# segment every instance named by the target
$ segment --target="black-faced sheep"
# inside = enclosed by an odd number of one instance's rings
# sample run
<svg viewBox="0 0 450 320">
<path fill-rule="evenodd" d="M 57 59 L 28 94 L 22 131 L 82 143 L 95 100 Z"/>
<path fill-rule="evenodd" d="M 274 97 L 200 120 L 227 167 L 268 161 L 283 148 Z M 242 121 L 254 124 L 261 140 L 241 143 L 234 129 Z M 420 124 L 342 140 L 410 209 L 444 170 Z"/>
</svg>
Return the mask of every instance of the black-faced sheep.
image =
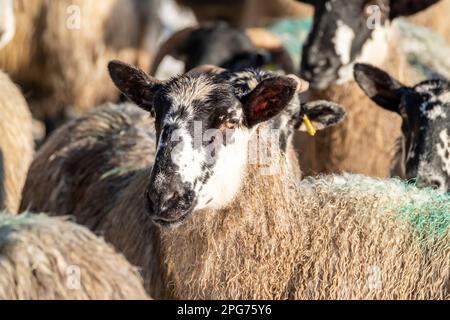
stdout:
<svg viewBox="0 0 450 320">
<path fill-rule="evenodd" d="M 391 169 L 391 175 L 409 179 L 415 179 L 417 186 L 422 187 L 434 187 L 445 192 L 450 192 L 450 87 L 449 81 L 439 80 L 428 80 L 411 87 L 405 86 L 380 69 L 364 64 L 355 64 L 355 80 L 368 96 L 376 103 L 383 108 L 402 116 L 402 135 L 397 144 L 398 148 L 395 160 Z"/>
<path fill-rule="evenodd" d="M 186 28 L 174 33 L 168 40 L 162 44 L 155 58 L 150 75 L 156 75 L 158 68 L 165 57 L 169 55 L 184 62 L 185 66 L 184 73 L 200 65 L 208 64 L 218 66 L 233 71 L 241 71 L 250 68 L 260 68 L 267 64 L 271 64 L 287 73 L 295 73 L 295 68 L 293 62 L 286 50 L 276 36 L 267 31 L 257 28 L 249 29 L 247 32 L 234 28 L 223 22 L 213 22 L 202 24 L 198 26 Z"/>
<path fill-rule="evenodd" d="M 58 214 L 74 214 L 78 221 L 99 232 L 104 232 L 107 239 L 119 246 L 120 239 L 114 236 L 110 238 L 109 225 L 112 219 L 117 219 L 110 214 L 114 207 L 113 203 L 128 202 L 127 197 L 136 197 L 133 186 L 145 183 L 146 177 L 140 178 L 138 172 L 150 167 L 153 162 L 156 142 L 153 121 L 146 113 L 131 105 L 109 105 L 99 109 L 69 124 L 57 131 L 41 149 L 32 165 L 24 193 L 23 210 L 39 208 L 46 212 L 59 212 Z M 210 83 L 208 76 L 199 74 L 194 70 L 190 74 L 171 81 L 167 80 L 167 87 L 179 94 L 182 100 L 193 94 L 192 103 L 201 103 L 201 97 L 195 98 L 194 94 L 205 93 L 205 109 L 210 110 L 212 118 L 217 117 L 217 122 L 228 114 L 221 115 L 218 108 L 215 115 L 216 102 L 222 97 L 215 91 L 208 92 L 209 88 L 221 87 L 230 89 L 239 99 L 244 99 L 262 82 L 266 83 L 280 79 L 296 85 L 291 95 L 287 96 L 288 106 L 280 115 L 271 121 L 270 125 L 275 135 L 277 150 L 283 154 L 289 153 L 293 129 L 307 130 L 303 120 L 306 114 L 318 131 L 343 119 L 342 108 L 331 103 L 319 102 L 304 104 L 299 108 L 300 101 L 294 92 L 303 89 L 298 87 L 301 83 L 300 79 L 290 76 L 280 76 L 270 73 L 249 71 L 233 73 L 222 70 L 213 79 L 215 83 Z M 142 72 L 120 63 L 112 63 L 113 68 L 124 69 L 124 73 L 136 72 L 142 76 L 141 80 L 146 82 L 147 76 Z M 110 198 L 110 204 L 102 204 L 96 208 L 90 199 L 101 199 Z M 288 154 L 285 158 L 293 172 L 299 168 L 288 161 L 297 159 Z M 142 201 L 140 211 L 145 211 Z M 192 79 L 192 86 L 186 84 Z"/>
<path fill-rule="evenodd" d="M 90 299 L 148 299 L 143 286 L 142 280 L 136 268 L 131 266 L 122 255 L 118 254 L 112 247 L 83 227 L 59 218 L 49 218 L 44 215 L 30 214 L 23 214 L 16 216 L 0 213 L 0 300 L 5 300 Z"/>
<path fill-rule="evenodd" d="M 346 171 L 384 177 L 389 176 L 395 142 L 400 135 L 401 119 L 396 115 L 381 109 L 361 92 L 353 78 L 353 66 L 355 62 L 366 62 L 380 67 L 407 84 L 412 84 L 418 80 L 407 62 L 406 55 L 399 50 L 397 29 L 389 22 L 397 17 L 413 14 L 435 3 L 437 0 L 424 1 L 382 0 L 376 2 L 367 0 L 347 1 L 340 0 L 332 1 L 315 1 L 315 14 L 313 28 L 303 50 L 301 75 L 310 82 L 313 89 L 311 93 L 314 98 L 318 97 L 339 103 L 346 107 L 348 115 L 347 120 L 339 126 L 319 134 L 314 140 L 302 136 L 300 141 L 304 148 L 300 154 L 301 165 L 307 174 Z"/>
<path fill-rule="evenodd" d="M 0 210 L 7 209 L 12 213 L 16 213 L 20 205 L 22 190 L 28 170 L 34 155 L 33 128 L 32 118 L 26 102 L 22 94 L 15 84 L 11 81 L 7 75 L 0 71 Z"/>
<path fill-rule="evenodd" d="M 241 93 L 225 72 L 191 73 L 161 82 L 126 64 L 111 62 L 110 71 L 116 86 L 143 109 L 154 113 L 156 134 L 149 128 L 151 120 L 124 106 L 99 110 L 55 133 L 40 152 L 30 173 L 23 205 L 46 210 L 54 214 L 74 214 L 77 221 L 104 235 L 134 264 L 142 268 L 147 290 L 153 297 L 198 298 L 286 299 L 315 298 L 449 298 L 450 249 L 449 244 L 448 197 L 432 191 L 406 187 L 399 181 L 383 181 L 357 176 L 330 177 L 299 183 L 292 176 L 279 152 L 272 152 L 268 163 L 253 162 L 254 150 L 269 148 L 263 141 L 264 131 L 271 128 L 271 120 L 287 108 L 299 84 L 294 77 L 275 76 L 262 80 L 249 92 Z M 61 205 L 70 203 L 72 212 L 58 211 Z M 33 191 L 39 185 L 39 194 Z"/>
</svg>

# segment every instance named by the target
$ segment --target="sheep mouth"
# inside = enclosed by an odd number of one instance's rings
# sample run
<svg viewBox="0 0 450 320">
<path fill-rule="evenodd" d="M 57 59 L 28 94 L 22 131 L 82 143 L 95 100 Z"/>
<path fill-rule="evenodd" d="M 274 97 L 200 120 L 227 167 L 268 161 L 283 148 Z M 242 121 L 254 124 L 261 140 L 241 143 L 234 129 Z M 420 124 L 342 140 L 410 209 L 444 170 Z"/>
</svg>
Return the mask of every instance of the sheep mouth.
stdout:
<svg viewBox="0 0 450 320">
<path fill-rule="evenodd" d="M 180 226 L 191 216 L 190 212 L 186 212 L 176 219 L 171 219 L 159 218 L 153 218 L 153 223 L 163 228 L 175 228 Z"/>
</svg>

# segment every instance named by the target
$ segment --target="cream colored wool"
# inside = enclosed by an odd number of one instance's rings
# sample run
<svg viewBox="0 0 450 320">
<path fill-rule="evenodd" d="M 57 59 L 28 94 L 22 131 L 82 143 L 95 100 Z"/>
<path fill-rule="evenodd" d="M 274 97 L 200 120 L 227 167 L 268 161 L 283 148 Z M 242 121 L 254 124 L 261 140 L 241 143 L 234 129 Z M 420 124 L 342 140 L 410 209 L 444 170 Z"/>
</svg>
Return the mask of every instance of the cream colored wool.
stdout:
<svg viewBox="0 0 450 320">
<path fill-rule="evenodd" d="M 146 209 L 144 200 L 154 157 L 155 139 L 151 121 L 145 113 L 130 105 L 103 107 L 87 116 L 62 128 L 52 136 L 41 150 L 32 166 L 24 193 L 23 208 L 48 211 L 53 215 L 73 215 L 77 221 L 103 236 L 133 264 L 141 268 L 147 292 L 154 298 L 215 299 L 220 298 L 265 299 L 404 298 L 432 298 L 449 299 L 450 254 L 449 245 L 449 197 L 432 191 L 408 187 L 398 180 L 379 180 L 356 175 L 332 176 L 298 182 L 284 167 L 276 175 L 261 175 L 261 166 L 249 166 L 243 176 L 241 189 L 227 208 L 194 212 L 192 217 L 177 229 L 160 229 L 153 224 Z"/>
<path fill-rule="evenodd" d="M 33 158 L 34 150 L 34 146 L 32 128 L 32 118 L 26 102 L 22 94 L 15 84 L 13 84 L 7 75 L 0 71 L 0 210 L 7 209 L 12 213 L 16 213 L 20 204 L 22 189 L 25 181 L 29 166 Z"/>
<path fill-rule="evenodd" d="M 109 79 L 107 71 L 107 64 L 113 57 L 139 65 L 145 69 L 149 68 L 152 58 L 153 46 L 147 47 L 152 37 L 144 38 L 149 30 L 146 16 L 152 5 L 153 0 L 142 1 L 103 0 L 99 1 L 85 0 L 15 0 L 16 33 L 13 39 L 0 53 L 0 68 L 10 74 L 13 80 L 23 88 L 34 116 L 40 119 L 58 117 L 68 111 L 80 113 L 102 102 L 117 98 L 119 94 Z"/>
<path fill-rule="evenodd" d="M 115 252 L 111 246 L 95 236 L 85 228 L 60 218 L 50 218 L 43 215 L 25 214 L 13 217 L 2 213 L 0 217 L 0 299 L 21 299 L 25 300 L 34 299 L 148 299 L 136 268 L 132 267 L 123 256 Z M 73 273 L 74 268 L 80 271 L 78 279 L 78 273 Z"/>
<path fill-rule="evenodd" d="M 408 18 L 408 20 L 415 23 L 426 27 L 430 29 L 441 36 L 450 44 L 450 21 L 449 17 L 450 11 L 450 0 L 441 0 L 426 10 Z"/>
<path fill-rule="evenodd" d="M 199 212 L 189 222 L 177 229 L 162 232 L 162 252 L 169 271 L 168 280 L 172 284 L 176 298 L 203 299 L 450 299 L 450 197 L 441 196 L 430 190 L 418 190 L 413 187 L 405 187 L 404 183 L 396 180 L 380 180 L 354 175 L 324 177 L 303 182 L 297 188 L 278 177 L 262 177 L 251 168 L 249 174 L 241 191 L 233 204 L 224 210 Z M 429 229 L 419 230 L 417 226 L 400 214 L 403 207 L 414 206 L 412 216 L 429 217 Z"/>
</svg>

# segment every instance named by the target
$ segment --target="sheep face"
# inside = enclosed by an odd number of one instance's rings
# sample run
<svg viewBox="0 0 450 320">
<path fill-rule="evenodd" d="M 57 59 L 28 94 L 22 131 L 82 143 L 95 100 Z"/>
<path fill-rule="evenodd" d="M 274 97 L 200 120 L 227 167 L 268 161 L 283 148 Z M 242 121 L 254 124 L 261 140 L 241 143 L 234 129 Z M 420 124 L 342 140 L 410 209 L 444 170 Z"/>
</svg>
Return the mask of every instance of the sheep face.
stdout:
<svg viewBox="0 0 450 320">
<path fill-rule="evenodd" d="M 115 61 L 109 64 L 111 77 L 120 90 L 141 107 L 153 113 L 155 117 L 155 127 L 158 140 L 155 160 L 147 192 L 147 203 L 148 211 L 155 223 L 164 226 L 178 226 L 195 210 L 220 208 L 228 204 L 239 190 L 247 161 L 247 152 L 249 140 L 259 125 L 272 119 L 286 108 L 302 86 L 301 80 L 293 76 L 280 76 L 273 74 L 270 78 L 262 80 L 248 94 L 238 94 L 237 82 L 226 72 L 216 72 L 212 69 L 194 70 L 184 75 L 161 82 L 148 76 L 143 72 L 121 62 Z"/>
<path fill-rule="evenodd" d="M 422 82 L 413 87 L 404 86 L 381 70 L 366 64 L 356 64 L 355 69 L 355 79 L 368 96 L 382 107 L 399 114 L 403 120 L 402 130 L 403 134 L 402 143 L 402 157 L 404 177 L 416 182 L 419 187 L 430 186 L 446 192 L 450 191 L 450 83 L 442 80 L 430 80 Z"/>
<path fill-rule="evenodd" d="M 354 0 L 350 1 L 340 0 L 321 0 L 312 2 L 315 8 L 314 24 L 312 30 L 304 47 L 301 67 L 302 77 L 311 82 L 313 88 L 324 89 L 334 83 L 341 83 L 351 79 L 354 62 L 367 62 L 378 65 L 384 61 L 388 53 L 388 25 L 390 20 L 400 15 L 406 15 L 413 14 L 437 2 L 437 0 L 424 1 L 420 0 Z"/>
</svg>

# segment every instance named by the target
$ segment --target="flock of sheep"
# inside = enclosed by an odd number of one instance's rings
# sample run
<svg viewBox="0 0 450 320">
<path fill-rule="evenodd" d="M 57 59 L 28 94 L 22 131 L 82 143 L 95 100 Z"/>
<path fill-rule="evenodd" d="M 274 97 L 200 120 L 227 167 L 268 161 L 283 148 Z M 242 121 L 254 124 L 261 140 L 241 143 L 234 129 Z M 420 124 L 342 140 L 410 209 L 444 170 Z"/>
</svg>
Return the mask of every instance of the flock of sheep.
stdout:
<svg viewBox="0 0 450 320">
<path fill-rule="evenodd" d="M 449 41 L 450 32 L 447 17 L 450 1 L 357 0 L 353 1 L 332 0 L 302 1 L 314 7 L 313 25 L 302 52 L 301 66 L 296 66 L 279 37 L 261 28 L 243 28 L 255 15 L 234 16 L 229 22 L 206 22 L 177 31 L 157 47 L 160 28 L 157 13 L 161 0 L 32 0 L 0 0 L 0 99 L 0 211 L 0 284 L 0 299 L 450 299 L 450 84 L 445 78 L 450 70 L 432 70 L 433 80 L 414 68 L 399 45 L 402 35 L 395 21 L 402 16 L 429 27 Z M 167 55 L 184 62 L 184 74 L 157 79 Z M 200 21 L 216 16 L 195 1 L 177 1 L 193 8 Z M 289 0 L 273 2 L 309 16 L 312 7 Z M 376 4 L 377 23 L 369 27 L 367 11 Z M 82 26 L 77 28 L 77 10 L 83 15 Z M 222 8 L 219 17 L 227 19 L 227 10 Z M 256 162 L 250 161 L 250 154 L 259 156 Z M 248 1 L 254 15 L 259 11 Z M 266 137 L 275 131 L 275 140 Z"/>
</svg>

